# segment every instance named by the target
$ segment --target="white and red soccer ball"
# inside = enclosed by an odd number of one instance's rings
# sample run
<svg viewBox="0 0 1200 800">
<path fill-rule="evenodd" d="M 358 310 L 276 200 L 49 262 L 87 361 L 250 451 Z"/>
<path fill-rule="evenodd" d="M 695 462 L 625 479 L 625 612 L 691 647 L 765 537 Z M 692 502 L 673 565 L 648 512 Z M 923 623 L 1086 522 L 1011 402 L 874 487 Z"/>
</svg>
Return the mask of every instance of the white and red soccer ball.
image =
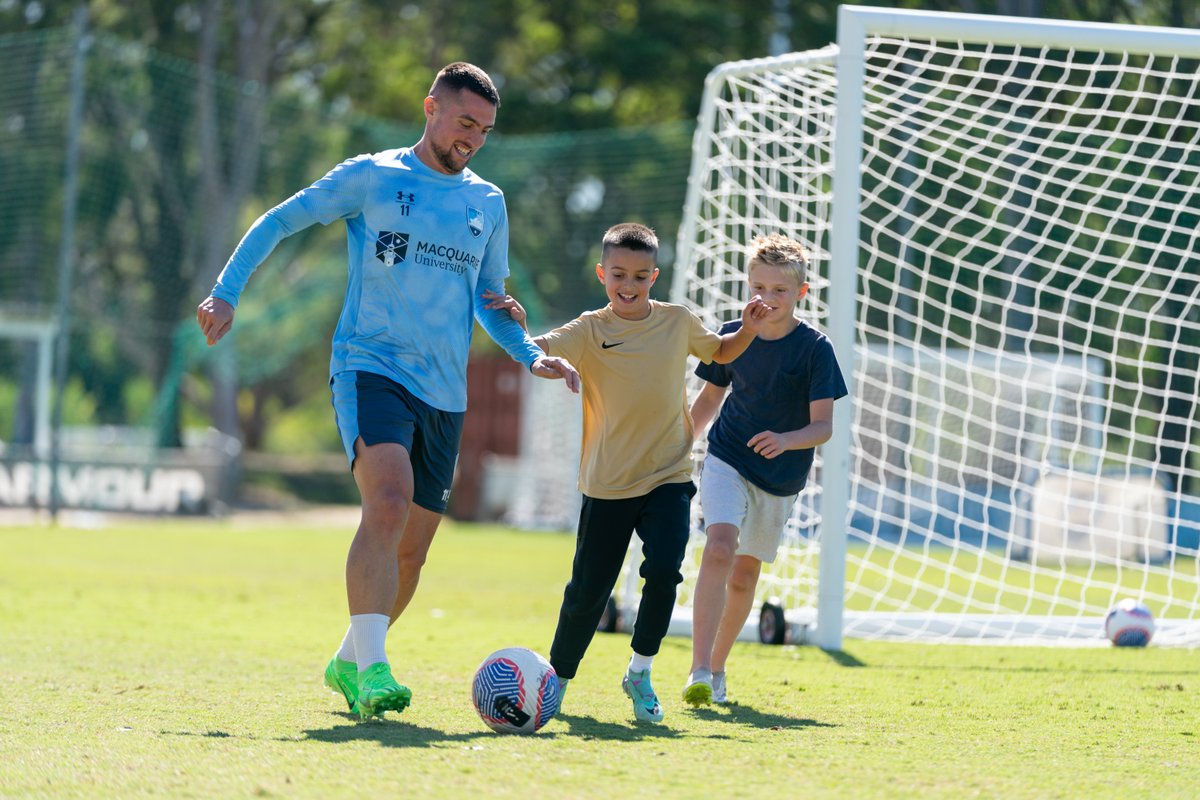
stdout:
<svg viewBox="0 0 1200 800">
<path fill-rule="evenodd" d="M 1130 647 L 1144 647 L 1149 643 L 1155 631 L 1155 622 L 1152 614 L 1145 604 L 1131 598 L 1120 600 L 1108 613 L 1105 620 L 1105 635 L 1115 646 Z"/>
<path fill-rule="evenodd" d="M 527 734 L 536 732 L 558 713 L 561 700 L 561 693 L 556 673 L 547 660 L 540 655 L 526 648 L 512 647 L 496 651 L 483 660 L 474 676 L 472 693 L 475 709 L 483 721 L 496 732 Z"/>
</svg>

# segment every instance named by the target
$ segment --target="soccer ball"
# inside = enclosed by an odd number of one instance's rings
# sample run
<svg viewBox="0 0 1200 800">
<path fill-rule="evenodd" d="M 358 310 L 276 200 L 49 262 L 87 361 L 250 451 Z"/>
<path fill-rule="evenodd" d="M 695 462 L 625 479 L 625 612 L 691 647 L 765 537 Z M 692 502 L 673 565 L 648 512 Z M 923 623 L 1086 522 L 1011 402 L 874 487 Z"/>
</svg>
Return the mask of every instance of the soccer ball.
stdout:
<svg viewBox="0 0 1200 800">
<path fill-rule="evenodd" d="M 532 650 L 518 647 L 500 649 L 485 658 L 476 671 L 473 682 L 473 700 L 476 711 L 484 722 L 496 732 L 527 734 L 536 732 L 554 717 L 559 709 L 561 694 L 556 673 L 547 660 Z"/>
<path fill-rule="evenodd" d="M 1131 598 L 1120 600 L 1108 613 L 1105 620 L 1105 633 L 1115 646 L 1130 647 L 1144 647 L 1149 643 L 1155 631 L 1155 624 L 1152 614 L 1146 605 Z"/>
</svg>

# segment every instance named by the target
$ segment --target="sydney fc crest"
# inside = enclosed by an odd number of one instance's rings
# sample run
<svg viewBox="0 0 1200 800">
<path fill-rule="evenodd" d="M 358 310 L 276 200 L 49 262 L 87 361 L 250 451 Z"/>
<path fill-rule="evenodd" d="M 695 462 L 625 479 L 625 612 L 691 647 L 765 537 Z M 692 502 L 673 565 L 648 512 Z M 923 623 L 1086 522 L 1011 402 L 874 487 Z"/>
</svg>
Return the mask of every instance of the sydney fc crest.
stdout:
<svg viewBox="0 0 1200 800">
<path fill-rule="evenodd" d="M 409 234 L 386 231 L 381 231 L 375 243 L 376 255 L 387 267 L 391 267 L 396 263 L 405 261 L 409 240 Z"/>
<path fill-rule="evenodd" d="M 484 217 L 483 213 L 478 209 L 468 206 L 466 210 L 468 228 L 474 237 L 478 237 L 482 235 Z"/>
</svg>

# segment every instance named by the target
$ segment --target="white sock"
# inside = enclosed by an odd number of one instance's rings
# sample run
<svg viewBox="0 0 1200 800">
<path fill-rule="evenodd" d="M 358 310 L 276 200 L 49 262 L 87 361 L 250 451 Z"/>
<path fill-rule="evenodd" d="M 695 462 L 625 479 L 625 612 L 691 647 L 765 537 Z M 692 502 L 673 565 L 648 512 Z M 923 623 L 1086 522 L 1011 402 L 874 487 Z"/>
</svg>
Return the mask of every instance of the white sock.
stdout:
<svg viewBox="0 0 1200 800">
<path fill-rule="evenodd" d="M 337 659 L 349 662 L 356 662 L 354 641 L 353 634 L 353 625 L 348 627 L 340 647 L 336 654 Z"/>
<path fill-rule="evenodd" d="M 643 656 L 633 651 L 628 668 L 630 672 L 637 672 L 650 669 L 654 656 Z"/>
<path fill-rule="evenodd" d="M 353 636 L 356 661 L 360 673 L 375 663 L 386 662 L 385 642 L 390 618 L 384 614 L 361 614 L 350 616 L 350 628 Z"/>
</svg>

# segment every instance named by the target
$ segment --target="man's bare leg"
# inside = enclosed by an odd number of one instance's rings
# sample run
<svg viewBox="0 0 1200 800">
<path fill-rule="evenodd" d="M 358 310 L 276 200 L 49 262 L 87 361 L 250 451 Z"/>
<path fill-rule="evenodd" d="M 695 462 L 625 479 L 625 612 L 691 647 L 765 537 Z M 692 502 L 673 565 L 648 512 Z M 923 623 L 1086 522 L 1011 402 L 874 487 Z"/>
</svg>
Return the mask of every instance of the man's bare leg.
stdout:
<svg viewBox="0 0 1200 800">
<path fill-rule="evenodd" d="M 357 699 L 353 707 L 362 718 L 377 716 L 388 710 L 402 711 L 410 703 L 411 691 L 396 682 L 391 673 L 385 650 L 386 635 L 400 591 L 400 573 L 397 555 L 411 513 L 414 478 L 407 448 L 395 443 L 383 443 L 367 447 L 360 438 L 355 445 L 354 475 L 363 500 L 362 518 L 347 557 L 346 570 L 347 595 L 357 667 Z"/>
</svg>

